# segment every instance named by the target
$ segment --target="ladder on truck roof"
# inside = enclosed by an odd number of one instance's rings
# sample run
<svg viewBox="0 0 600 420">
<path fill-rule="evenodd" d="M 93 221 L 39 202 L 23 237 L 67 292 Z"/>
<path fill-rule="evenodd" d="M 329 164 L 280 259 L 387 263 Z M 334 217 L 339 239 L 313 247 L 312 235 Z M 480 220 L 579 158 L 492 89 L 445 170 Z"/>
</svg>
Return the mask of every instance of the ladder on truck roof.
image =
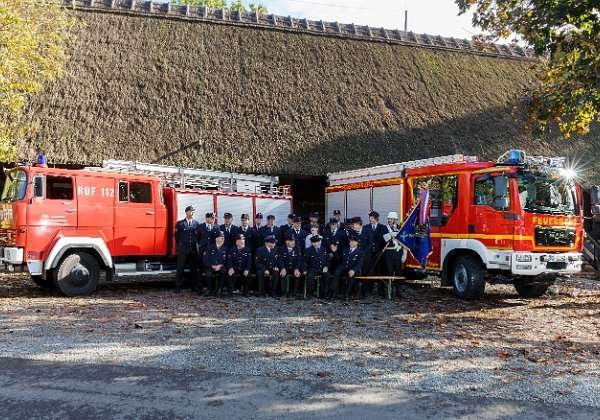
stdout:
<svg viewBox="0 0 600 420">
<path fill-rule="evenodd" d="M 158 177 L 162 181 L 163 185 L 182 188 L 218 190 L 226 192 L 240 192 L 279 195 L 289 195 L 289 186 L 277 186 L 279 181 L 278 177 L 274 176 L 257 175 L 181 167 L 133 161 L 117 160 L 104 160 L 101 168 L 96 167 L 84 168 L 88 170 L 146 175 Z"/>
<path fill-rule="evenodd" d="M 402 162 L 359 169 L 336 172 L 328 174 L 328 179 L 331 186 L 342 185 L 357 182 L 362 182 L 380 179 L 402 177 L 405 169 L 422 167 L 436 165 L 465 162 L 475 162 L 478 160 L 477 156 L 468 156 L 461 154 L 443 156 Z"/>
</svg>

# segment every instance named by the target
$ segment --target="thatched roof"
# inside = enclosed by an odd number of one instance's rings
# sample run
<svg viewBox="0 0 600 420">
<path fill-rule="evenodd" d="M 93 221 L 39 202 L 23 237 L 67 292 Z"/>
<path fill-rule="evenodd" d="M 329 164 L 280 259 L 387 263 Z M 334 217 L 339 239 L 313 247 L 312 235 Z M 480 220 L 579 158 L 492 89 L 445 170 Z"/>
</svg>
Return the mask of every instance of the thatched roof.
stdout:
<svg viewBox="0 0 600 420">
<path fill-rule="evenodd" d="M 322 175 L 326 172 L 453 153 L 465 153 L 494 157 L 510 147 L 520 147 L 536 153 L 565 152 L 564 140 L 532 141 L 513 116 L 513 107 L 532 78 L 531 61 L 406 45 L 205 22 L 88 11 L 74 11 L 82 23 L 65 77 L 34 98 L 29 111 L 35 127 L 34 133 L 19 146 L 28 157 L 43 149 L 51 161 L 65 163 L 96 164 L 107 158 L 136 160 L 247 172 L 302 175 Z M 569 144 L 569 151 L 600 157 L 600 145 L 582 141 Z"/>
</svg>

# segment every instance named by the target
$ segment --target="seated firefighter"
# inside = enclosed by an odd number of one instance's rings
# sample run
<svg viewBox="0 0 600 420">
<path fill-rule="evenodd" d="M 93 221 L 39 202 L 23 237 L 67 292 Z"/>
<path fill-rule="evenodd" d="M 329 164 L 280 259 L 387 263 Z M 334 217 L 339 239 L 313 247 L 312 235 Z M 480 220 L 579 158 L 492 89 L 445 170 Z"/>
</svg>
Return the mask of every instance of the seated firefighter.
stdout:
<svg viewBox="0 0 600 420">
<path fill-rule="evenodd" d="M 265 277 L 267 277 L 271 280 L 271 284 L 279 284 L 279 259 L 277 250 L 275 248 L 276 239 L 274 235 L 267 235 L 264 240 L 264 246 L 260 247 L 256 252 L 255 260 L 256 276 L 258 284 L 258 293 L 261 297 L 265 295 Z M 271 288 L 269 292 L 271 296 L 274 296 L 274 292 Z"/>
<path fill-rule="evenodd" d="M 296 245 L 295 237 L 291 232 L 287 232 L 285 238 L 285 245 L 280 248 L 279 253 L 279 268 L 280 266 L 279 276 L 282 281 L 281 287 L 286 289 L 285 291 L 288 297 L 297 295 L 302 278 L 303 261 L 299 250 Z M 277 286 L 271 281 L 271 288 L 272 292 L 277 292 Z M 293 279 L 293 287 L 290 283 L 290 279 Z"/>
<path fill-rule="evenodd" d="M 221 296 L 226 277 L 226 271 L 225 267 L 227 262 L 227 248 L 224 244 L 225 240 L 225 236 L 222 231 L 218 231 L 215 236 L 215 243 L 208 246 L 203 254 L 203 262 L 205 269 L 206 282 L 211 295 L 216 296 Z M 230 295 L 232 292 L 231 288 L 228 291 Z"/>
<path fill-rule="evenodd" d="M 339 285 L 340 279 L 343 275 L 348 277 L 348 284 L 346 288 L 345 295 L 346 299 L 348 299 L 350 294 L 357 286 L 361 286 L 361 283 L 355 278 L 362 273 L 364 256 L 363 251 L 358 247 L 359 243 L 359 236 L 353 232 L 350 233 L 348 238 L 349 242 L 349 248 L 344 251 L 342 262 L 336 269 L 333 275 L 332 285 L 330 289 L 334 296 L 336 295 Z"/>
<path fill-rule="evenodd" d="M 328 298 L 330 297 L 329 293 L 328 280 L 328 255 L 325 248 L 322 245 L 322 241 L 320 235 L 313 235 L 310 239 L 311 247 L 307 249 L 304 256 L 306 273 L 305 274 L 305 278 L 307 289 L 307 294 L 312 295 L 316 290 L 315 283 L 315 278 L 319 275 L 321 290 L 325 290 L 324 297 Z"/>
<path fill-rule="evenodd" d="M 239 278 L 241 286 L 242 294 L 247 297 L 250 278 L 250 273 L 252 266 L 252 255 L 250 251 L 246 246 L 245 242 L 245 238 L 243 234 L 239 233 L 234 236 L 235 246 L 230 249 L 227 260 L 227 271 L 228 287 L 233 289 L 234 280 Z"/>
</svg>

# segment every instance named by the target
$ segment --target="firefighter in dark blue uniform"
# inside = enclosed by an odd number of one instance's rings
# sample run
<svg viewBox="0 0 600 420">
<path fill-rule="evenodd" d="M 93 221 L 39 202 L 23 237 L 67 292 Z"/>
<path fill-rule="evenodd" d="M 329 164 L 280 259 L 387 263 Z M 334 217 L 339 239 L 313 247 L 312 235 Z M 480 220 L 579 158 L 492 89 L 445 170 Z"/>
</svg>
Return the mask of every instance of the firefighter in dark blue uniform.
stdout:
<svg viewBox="0 0 600 420">
<path fill-rule="evenodd" d="M 371 263 L 373 246 L 372 241 L 374 236 L 363 226 L 361 217 L 356 217 L 350 220 L 351 225 L 351 229 L 348 230 L 348 238 L 353 235 L 357 237 L 358 243 L 363 255 L 363 261 L 362 270 L 363 274 L 367 275 L 371 273 Z"/>
<path fill-rule="evenodd" d="M 264 243 L 266 236 L 273 236 L 276 240 L 276 244 L 278 239 L 280 239 L 279 227 L 275 226 L 275 215 L 267 215 L 267 224 L 260 229 L 259 231 L 261 243 Z"/>
<path fill-rule="evenodd" d="M 304 252 L 306 238 L 309 233 L 302 229 L 301 224 L 302 221 L 300 217 L 296 217 L 293 224 L 291 229 L 287 233 L 293 235 L 295 241 L 295 245 L 301 254 Z"/>
<path fill-rule="evenodd" d="M 242 214 L 240 220 L 240 225 L 235 227 L 234 232 L 233 245 L 235 245 L 235 240 L 240 234 L 244 236 L 245 246 L 252 252 L 252 245 L 255 241 L 254 236 L 254 231 L 249 223 L 249 214 Z"/>
<path fill-rule="evenodd" d="M 328 258 L 327 253 L 320 236 L 316 235 L 310 238 L 311 246 L 305 251 L 304 260 L 306 273 L 305 275 L 305 279 L 307 286 L 307 292 L 310 296 L 316 291 L 315 284 L 315 277 L 320 275 L 320 286 L 321 290 L 319 295 L 322 296 L 329 290 L 329 275 Z"/>
<path fill-rule="evenodd" d="M 208 246 L 203 254 L 203 261 L 205 269 L 205 274 L 211 295 L 220 297 L 223 289 L 226 276 L 226 271 L 227 255 L 228 251 L 226 246 L 224 245 L 225 239 L 224 233 L 219 230 L 215 236 L 215 243 Z M 229 293 L 231 294 L 232 290 L 230 288 Z"/>
<path fill-rule="evenodd" d="M 229 248 L 234 247 L 234 241 L 233 237 L 236 232 L 237 228 L 233 223 L 233 217 L 231 213 L 227 212 L 228 213 L 224 213 L 224 223 L 219 226 L 219 230 L 223 232 L 225 239 L 225 246 Z"/>
<path fill-rule="evenodd" d="M 368 255 L 370 259 L 368 260 L 369 268 L 369 274 L 378 275 L 384 273 L 382 253 L 386 242 L 383 237 L 388 231 L 384 224 L 379 223 L 380 214 L 376 211 L 371 211 L 369 214 L 369 224 L 363 227 L 371 236 L 370 243 L 370 248 L 369 252 L 365 252 L 365 255 Z M 376 284 L 380 295 L 384 296 L 385 284 L 381 281 L 376 283 L 369 281 L 365 290 L 368 294 L 373 292 L 373 285 Z"/>
<path fill-rule="evenodd" d="M 293 221 L 296 217 L 296 215 L 292 213 L 287 215 L 287 223 L 283 225 L 280 226 L 279 231 L 281 242 L 282 244 L 284 241 L 288 231 L 292 228 L 293 222 Z"/>
<path fill-rule="evenodd" d="M 177 257 L 176 286 L 175 292 L 180 294 L 183 281 L 183 274 L 186 263 L 189 264 L 191 275 L 192 289 L 196 291 L 199 286 L 198 270 L 199 254 L 198 256 L 199 223 L 193 217 L 195 209 L 192 205 L 185 208 L 185 218 L 177 222 L 175 226 L 175 238 Z"/>
<path fill-rule="evenodd" d="M 336 241 L 343 247 L 345 247 L 345 241 L 347 237 L 345 230 L 339 226 L 339 221 L 335 218 L 331 218 L 327 226 L 323 230 L 323 244 L 328 250 L 332 242 Z"/>
<path fill-rule="evenodd" d="M 303 226 L 303 230 L 310 233 L 313 226 L 316 226 L 318 229 L 318 233 L 321 234 L 322 232 L 322 228 L 320 224 L 319 225 L 319 220 L 320 216 L 318 212 L 311 212 L 309 216 L 309 223 Z"/>
<path fill-rule="evenodd" d="M 337 295 L 338 285 L 342 276 L 348 276 L 348 284 L 345 291 L 345 296 L 347 300 L 350 294 L 358 283 L 359 286 L 360 284 L 356 279 L 362 272 L 364 256 L 363 252 L 359 247 L 359 236 L 355 233 L 351 232 L 349 235 L 349 248 L 344 251 L 342 262 L 337 268 L 333 275 L 332 288 L 333 296 Z"/>
<path fill-rule="evenodd" d="M 231 288 L 234 283 L 234 279 L 239 278 L 241 282 L 241 288 L 243 296 L 247 296 L 251 270 L 252 266 L 252 254 L 245 244 L 245 238 L 243 234 L 237 234 L 234 239 L 235 241 L 235 246 L 229 250 L 227 265 L 228 284 Z"/>
<path fill-rule="evenodd" d="M 259 295 L 264 296 L 265 292 L 265 277 L 268 277 L 272 283 L 279 284 L 279 270 L 278 253 L 275 248 L 276 238 L 272 235 L 268 235 L 264 240 L 265 245 L 259 248 L 256 252 L 255 258 L 256 276 L 258 284 L 258 291 Z M 273 290 L 270 290 L 270 295 L 274 297 Z"/>
<path fill-rule="evenodd" d="M 288 287 L 287 293 L 288 297 L 291 295 L 295 297 L 297 295 L 302 278 L 303 265 L 301 253 L 299 251 L 295 243 L 295 237 L 289 231 L 285 238 L 285 244 L 279 250 L 279 276 L 282 282 L 282 290 L 284 286 L 283 279 Z M 276 285 L 275 287 L 271 281 L 271 290 L 276 290 Z M 289 284 L 290 279 L 293 279 L 293 285 Z"/>
<path fill-rule="evenodd" d="M 215 221 L 214 214 L 210 212 L 205 214 L 205 222 L 201 223 L 199 229 L 199 235 L 198 246 L 201 259 L 204 252 L 208 246 L 214 243 L 215 236 L 219 230 L 217 225 L 215 225 Z"/>
<path fill-rule="evenodd" d="M 263 213 L 257 213 L 254 220 L 255 221 L 254 225 L 250 228 L 251 236 L 249 236 L 246 244 L 250 249 L 254 256 L 256 251 L 261 245 L 262 247 L 262 242 L 260 230 L 263 226 L 262 227 Z"/>
</svg>

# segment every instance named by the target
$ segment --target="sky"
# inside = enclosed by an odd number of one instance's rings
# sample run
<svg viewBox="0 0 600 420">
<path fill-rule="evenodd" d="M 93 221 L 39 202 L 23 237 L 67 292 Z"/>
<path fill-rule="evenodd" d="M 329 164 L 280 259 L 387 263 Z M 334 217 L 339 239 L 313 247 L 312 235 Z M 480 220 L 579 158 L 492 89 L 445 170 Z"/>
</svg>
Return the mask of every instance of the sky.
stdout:
<svg viewBox="0 0 600 420">
<path fill-rule="evenodd" d="M 408 30 L 420 33 L 467 38 L 479 32 L 471 26 L 471 14 L 458 16 L 458 8 L 453 0 L 263 0 L 260 2 L 267 7 L 270 13 L 286 16 L 290 15 L 294 17 L 306 18 L 314 20 L 335 21 L 342 23 L 352 23 L 390 29 L 404 29 L 404 10 L 408 10 Z"/>
</svg>

